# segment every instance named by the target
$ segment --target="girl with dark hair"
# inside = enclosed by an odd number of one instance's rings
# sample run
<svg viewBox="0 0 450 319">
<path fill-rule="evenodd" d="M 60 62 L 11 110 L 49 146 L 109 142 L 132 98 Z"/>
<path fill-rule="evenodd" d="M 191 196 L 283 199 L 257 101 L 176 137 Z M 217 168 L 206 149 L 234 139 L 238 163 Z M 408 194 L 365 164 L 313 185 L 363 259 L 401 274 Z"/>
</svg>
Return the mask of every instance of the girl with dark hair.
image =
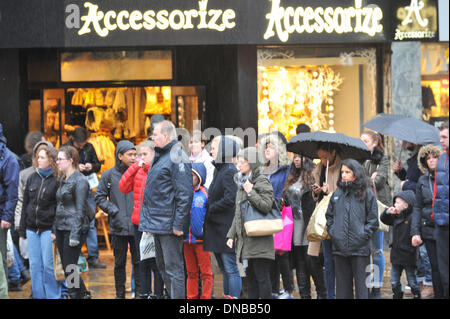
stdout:
<svg viewBox="0 0 450 319">
<path fill-rule="evenodd" d="M 334 256 L 336 280 L 336 299 L 354 299 L 353 282 L 355 282 L 356 299 L 368 299 L 368 289 L 366 285 L 366 269 L 370 262 L 370 239 L 378 227 L 378 209 L 375 195 L 368 186 L 368 180 L 361 165 L 356 160 L 346 159 L 341 163 L 339 179 L 337 183 L 337 190 L 332 194 L 326 215 L 327 225 L 327 230 L 332 242 L 332 251 Z"/>
<path fill-rule="evenodd" d="M 291 206 L 294 220 L 294 227 L 292 244 L 292 265 L 296 270 L 297 283 L 299 288 L 299 292 L 302 299 L 311 299 L 311 289 L 310 278 L 312 275 L 315 285 L 318 299 L 327 299 L 327 294 L 324 279 L 323 269 L 318 256 L 311 256 L 307 254 L 308 246 L 308 242 L 306 239 L 306 228 L 308 224 L 315 207 L 315 202 L 311 195 L 311 187 L 314 183 L 314 179 L 312 172 L 315 166 L 311 159 L 295 154 L 283 192 L 283 198 L 287 206 Z"/>
<path fill-rule="evenodd" d="M 377 199 L 387 206 L 390 206 L 392 201 L 391 190 L 388 182 L 389 170 L 389 160 L 388 156 L 384 154 L 384 146 L 380 135 L 373 131 L 366 130 L 361 135 L 361 139 L 371 152 L 371 158 L 365 161 L 363 165 L 364 172 L 369 179 L 370 177 L 371 186 L 377 196 Z M 383 250 L 383 246 L 384 232 L 377 232 L 372 236 L 371 243 L 371 255 L 374 265 L 378 266 L 378 271 L 374 272 L 374 276 L 372 286 L 369 297 L 377 299 L 381 298 L 381 290 L 385 268 L 385 258 Z"/>
</svg>

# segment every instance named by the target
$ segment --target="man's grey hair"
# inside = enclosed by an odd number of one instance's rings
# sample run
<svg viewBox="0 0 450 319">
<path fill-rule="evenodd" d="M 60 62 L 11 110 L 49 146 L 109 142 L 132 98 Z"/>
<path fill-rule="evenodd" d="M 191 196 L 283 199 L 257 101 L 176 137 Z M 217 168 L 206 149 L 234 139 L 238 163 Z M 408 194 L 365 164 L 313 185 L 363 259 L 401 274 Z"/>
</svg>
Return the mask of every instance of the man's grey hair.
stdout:
<svg viewBox="0 0 450 319">
<path fill-rule="evenodd" d="M 177 140 L 178 138 L 178 137 L 175 126 L 174 125 L 171 121 L 164 120 L 164 121 L 158 123 L 154 126 L 160 126 L 162 135 L 163 134 L 167 134 L 168 135 L 170 140 Z"/>
</svg>

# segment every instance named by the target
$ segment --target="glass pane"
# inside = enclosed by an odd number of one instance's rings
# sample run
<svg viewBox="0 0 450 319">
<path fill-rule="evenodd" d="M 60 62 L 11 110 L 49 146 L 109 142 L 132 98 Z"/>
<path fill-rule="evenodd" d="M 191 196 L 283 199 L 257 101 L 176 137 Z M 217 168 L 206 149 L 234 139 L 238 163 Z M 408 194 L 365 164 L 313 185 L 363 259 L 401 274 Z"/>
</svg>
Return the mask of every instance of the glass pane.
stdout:
<svg viewBox="0 0 450 319">
<path fill-rule="evenodd" d="M 69 52 L 61 53 L 61 82 L 106 81 L 148 80 L 172 80 L 172 55 L 170 50 L 152 50 L 150 51 L 125 51 L 103 52 Z"/>
</svg>

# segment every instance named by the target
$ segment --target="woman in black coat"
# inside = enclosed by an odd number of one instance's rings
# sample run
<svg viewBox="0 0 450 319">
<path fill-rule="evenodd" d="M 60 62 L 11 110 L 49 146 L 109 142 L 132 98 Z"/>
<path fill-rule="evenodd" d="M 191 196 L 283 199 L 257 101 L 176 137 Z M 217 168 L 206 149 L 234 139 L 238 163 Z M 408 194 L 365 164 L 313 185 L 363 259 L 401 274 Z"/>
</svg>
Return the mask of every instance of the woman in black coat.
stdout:
<svg viewBox="0 0 450 319">
<path fill-rule="evenodd" d="M 368 181 L 361 165 L 353 159 L 346 159 L 341 163 L 340 174 L 337 184 L 338 189 L 332 194 L 326 214 L 327 230 L 331 238 L 333 255 L 335 260 L 336 294 L 336 299 L 353 299 L 353 281 L 355 281 L 355 291 L 357 299 L 368 299 L 368 288 L 366 284 L 366 268 L 370 263 L 370 240 L 373 234 L 378 228 L 378 209 L 375 195 L 368 186 Z"/>
<path fill-rule="evenodd" d="M 435 171 L 439 157 L 442 153 L 441 148 L 431 145 L 426 145 L 421 148 L 418 154 L 418 167 L 424 174 L 418 179 L 416 190 L 416 201 L 413 210 L 411 229 L 412 241 L 412 245 L 416 247 L 424 243 L 429 257 L 432 271 L 432 278 L 434 294 L 434 299 L 439 299 L 443 298 L 443 289 L 438 266 L 436 246 L 436 241 L 434 237 L 434 231 L 435 223 L 431 216 L 433 210 L 432 206 L 433 202 L 433 189 L 435 181 Z"/>
<path fill-rule="evenodd" d="M 226 245 L 227 240 L 226 236 L 232 224 L 235 212 L 235 205 L 237 190 L 237 185 L 234 181 L 234 175 L 238 172 L 232 161 L 238 152 L 238 146 L 234 140 L 224 136 L 214 138 L 211 144 L 211 152 L 215 169 L 213 180 L 209 188 L 208 197 L 207 210 L 204 223 L 204 250 L 209 251 L 214 253 L 220 268 L 223 274 L 223 285 L 225 298 L 239 298 L 242 286 L 242 282 L 237 264 L 235 251 Z"/>
</svg>

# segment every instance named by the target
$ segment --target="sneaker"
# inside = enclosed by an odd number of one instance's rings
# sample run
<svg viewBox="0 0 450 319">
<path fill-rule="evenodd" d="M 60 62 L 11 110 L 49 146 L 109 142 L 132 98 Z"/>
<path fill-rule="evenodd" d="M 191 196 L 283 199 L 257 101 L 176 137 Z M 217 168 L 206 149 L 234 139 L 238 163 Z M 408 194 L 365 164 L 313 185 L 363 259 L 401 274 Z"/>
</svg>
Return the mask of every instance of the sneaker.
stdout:
<svg viewBox="0 0 450 319">
<path fill-rule="evenodd" d="M 29 281 L 31 280 L 31 276 L 29 271 L 28 269 L 24 269 L 21 273 L 21 284 L 24 285 Z"/>
<path fill-rule="evenodd" d="M 422 282 L 421 287 L 421 297 L 425 299 L 428 299 L 433 298 L 434 294 L 434 291 L 432 286 L 430 286 L 424 285 Z"/>
<path fill-rule="evenodd" d="M 19 280 L 11 281 L 8 284 L 8 290 L 11 291 L 22 291 L 22 286 L 20 278 Z"/>
<path fill-rule="evenodd" d="M 272 298 L 275 299 L 279 299 L 280 295 L 279 295 L 272 293 Z"/>
<path fill-rule="evenodd" d="M 229 295 L 224 295 L 224 298 L 227 299 L 237 299 L 239 298 Z"/>
<path fill-rule="evenodd" d="M 94 261 L 90 262 L 88 262 L 88 264 L 89 268 L 98 269 L 105 269 L 107 267 L 106 264 L 101 263 L 99 259 L 95 259 Z"/>
<path fill-rule="evenodd" d="M 282 294 L 277 298 L 280 299 L 295 299 L 290 293 L 286 292 Z"/>
<path fill-rule="evenodd" d="M 411 291 L 411 287 L 407 285 L 406 284 L 404 291 L 404 295 L 407 296 L 413 296 L 412 292 Z"/>
</svg>

